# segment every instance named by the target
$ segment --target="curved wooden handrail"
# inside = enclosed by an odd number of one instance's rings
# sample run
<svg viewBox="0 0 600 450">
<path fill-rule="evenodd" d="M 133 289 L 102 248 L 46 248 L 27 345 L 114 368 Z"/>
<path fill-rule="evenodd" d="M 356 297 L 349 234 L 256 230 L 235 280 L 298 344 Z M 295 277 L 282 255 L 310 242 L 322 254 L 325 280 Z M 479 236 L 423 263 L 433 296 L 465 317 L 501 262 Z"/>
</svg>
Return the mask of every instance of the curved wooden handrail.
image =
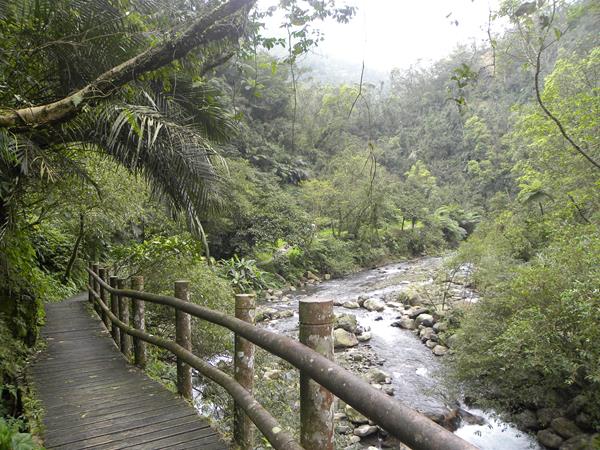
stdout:
<svg viewBox="0 0 600 450">
<path fill-rule="evenodd" d="M 281 426 L 261 404 L 255 400 L 253 396 L 231 377 L 174 342 L 142 331 L 127 325 L 117 318 L 102 300 L 100 295 L 89 285 L 89 290 L 112 323 L 132 336 L 169 351 L 184 361 L 199 372 L 224 388 L 242 408 L 275 449 L 288 450 L 304 450 L 290 434 L 283 430 Z"/>
<path fill-rule="evenodd" d="M 367 382 L 316 352 L 293 339 L 258 327 L 220 312 L 172 297 L 125 289 L 115 289 L 105 282 L 95 273 L 87 267 L 88 272 L 101 287 L 111 293 L 117 295 L 172 307 L 196 317 L 224 327 L 288 362 L 305 373 L 336 396 L 377 424 L 405 444 L 416 450 L 476 450 L 477 448 L 413 409 L 391 398 L 386 394 L 374 388 Z"/>
</svg>

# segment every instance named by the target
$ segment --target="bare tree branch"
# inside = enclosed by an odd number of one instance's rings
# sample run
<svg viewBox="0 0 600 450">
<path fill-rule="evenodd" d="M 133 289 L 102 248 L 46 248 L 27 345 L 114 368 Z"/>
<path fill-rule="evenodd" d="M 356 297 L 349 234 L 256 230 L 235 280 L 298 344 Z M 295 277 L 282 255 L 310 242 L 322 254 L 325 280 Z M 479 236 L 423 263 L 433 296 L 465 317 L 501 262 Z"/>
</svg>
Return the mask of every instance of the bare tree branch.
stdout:
<svg viewBox="0 0 600 450">
<path fill-rule="evenodd" d="M 7 128 L 15 132 L 21 132 L 36 127 L 63 122 L 74 116 L 87 104 L 99 98 L 105 98 L 113 94 L 117 89 L 145 73 L 151 72 L 185 56 L 193 49 L 229 36 L 237 36 L 240 31 L 230 19 L 243 9 L 252 7 L 256 0 L 231 0 L 197 19 L 182 31 L 172 31 L 169 39 L 112 68 L 81 89 L 62 99 L 48 104 L 14 110 L 0 114 L 0 127 Z M 0 107 L 0 111 L 9 109 Z"/>
</svg>

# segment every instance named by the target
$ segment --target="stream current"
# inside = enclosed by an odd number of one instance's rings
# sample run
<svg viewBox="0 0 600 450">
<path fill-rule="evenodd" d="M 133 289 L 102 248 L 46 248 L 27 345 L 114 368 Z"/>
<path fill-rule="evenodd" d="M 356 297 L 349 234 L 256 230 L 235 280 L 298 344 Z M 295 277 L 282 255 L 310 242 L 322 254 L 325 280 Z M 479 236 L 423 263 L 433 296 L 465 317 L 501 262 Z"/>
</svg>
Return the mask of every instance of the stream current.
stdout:
<svg viewBox="0 0 600 450">
<path fill-rule="evenodd" d="M 388 306 L 383 312 L 369 311 L 363 308 L 350 310 L 336 305 L 335 314 L 347 313 L 356 315 L 359 325 L 371 329 L 372 339 L 358 346 L 369 346 L 383 362 L 380 368 L 393 375 L 394 398 L 419 411 L 434 414 L 449 410 L 449 406 L 456 403 L 442 381 L 444 367 L 441 358 L 437 357 L 410 331 L 390 326 L 399 313 Z M 392 264 L 371 270 L 367 270 L 342 278 L 323 282 L 300 291 L 288 293 L 286 297 L 274 301 L 268 306 L 277 309 L 291 309 L 295 312 L 293 317 L 271 321 L 264 324 L 268 329 L 297 338 L 298 324 L 298 303 L 300 299 L 311 298 L 330 299 L 337 303 L 356 300 L 360 295 L 377 298 L 389 297 L 406 289 L 432 283 L 432 278 L 444 259 L 437 257 L 426 257 L 420 259 Z M 460 406 L 466 410 L 485 419 L 484 425 L 463 424 L 454 433 L 483 450 L 504 450 L 541 449 L 534 438 L 518 430 L 513 426 L 494 417 L 493 413 Z M 477 298 L 468 288 L 461 287 L 463 297 L 472 300 Z"/>
</svg>

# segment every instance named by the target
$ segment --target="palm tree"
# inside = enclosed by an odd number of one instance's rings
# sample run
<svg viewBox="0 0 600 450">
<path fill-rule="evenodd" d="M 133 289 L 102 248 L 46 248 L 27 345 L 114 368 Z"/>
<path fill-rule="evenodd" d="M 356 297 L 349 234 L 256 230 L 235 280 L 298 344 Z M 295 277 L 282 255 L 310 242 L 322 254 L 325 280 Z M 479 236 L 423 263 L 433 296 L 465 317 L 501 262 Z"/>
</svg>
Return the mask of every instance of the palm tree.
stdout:
<svg viewBox="0 0 600 450">
<path fill-rule="evenodd" d="M 147 179 L 156 195 L 185 218 L 191 230 L 203 237 L 200 219 L 203 213 L 219 207 L 220 181 L 224 179 L 226 169 L 214 146 L 224 142 L 235 130 L 234 120 L 218 101 L 218 92 L 204 77 L 210 70 L 228 59 L 236 49 L 238 39 L 244 32 L 243 23 L 253 0 L 231 0 L 225 3 L 199 0 L 82 0 L 0 0 L 0 227 L 4 230 L 13 221 L 20 197 L 31 179 L 60 177 L 76 175 L 89 182 L 89 177 L 73 149 L 100 152 Z"/>
</svg>

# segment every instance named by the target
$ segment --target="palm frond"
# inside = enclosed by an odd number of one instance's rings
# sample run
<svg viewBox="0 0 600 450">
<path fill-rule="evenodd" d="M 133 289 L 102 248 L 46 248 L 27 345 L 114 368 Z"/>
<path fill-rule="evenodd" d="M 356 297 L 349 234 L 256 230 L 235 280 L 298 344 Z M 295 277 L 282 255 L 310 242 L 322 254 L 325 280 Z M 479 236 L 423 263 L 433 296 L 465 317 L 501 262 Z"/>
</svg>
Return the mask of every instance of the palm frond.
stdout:
<svg viewBox="0 0 600 450">
<path fill-rule="evenodd" d="M 172 103 L 153 97 L 143 92 L 137 99 L 139 104 L 107 104 L 96 108 L 89 113 L 87 120 L 96 122 L 93 127 L 89 126 L 84 137 L 85 142 L 101 147 L 105 153 L 134 173 L 145 177 L 150 183 L 153 193 L 162 200 L 176 213 L 183 213 L 191 230 L 202 236 L 201 218 L 208 212 L 213 212 L 221 207 L 221 183 L 226 172 L 226 164 L 213 147 L 209 139 L 189 125 L 182 125 L 170 116 Z M 80 131 L 87 128 L 84 126 L 79 126 Z"/>
</svg>

